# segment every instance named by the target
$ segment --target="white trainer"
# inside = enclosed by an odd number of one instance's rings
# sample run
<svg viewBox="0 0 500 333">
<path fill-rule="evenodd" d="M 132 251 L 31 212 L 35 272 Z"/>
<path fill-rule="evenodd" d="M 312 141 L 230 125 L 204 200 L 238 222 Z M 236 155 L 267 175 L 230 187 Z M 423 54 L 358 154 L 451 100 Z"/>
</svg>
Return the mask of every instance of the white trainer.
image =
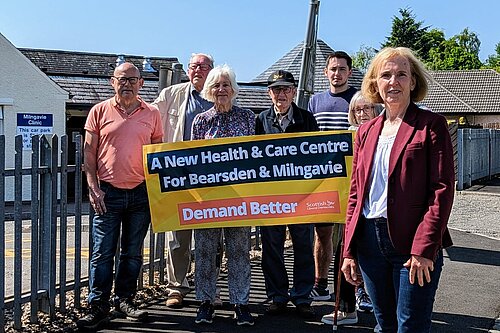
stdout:
<svg viewBox="0 0 500 333">
<path fill-rule="evenodd" d="M 340 312 L 339 310 L 337 318 L 337 325 L 352 325 L 358 323 L 358 321 L 357 312 L 353 312 L 349 313 L 345 312 Z M 324 315 L 321 320 L 324 323 L 329 325 L 333 325 L 334 321 L 334 314 L 332 313 L 330 314 Z"/>
</svg>

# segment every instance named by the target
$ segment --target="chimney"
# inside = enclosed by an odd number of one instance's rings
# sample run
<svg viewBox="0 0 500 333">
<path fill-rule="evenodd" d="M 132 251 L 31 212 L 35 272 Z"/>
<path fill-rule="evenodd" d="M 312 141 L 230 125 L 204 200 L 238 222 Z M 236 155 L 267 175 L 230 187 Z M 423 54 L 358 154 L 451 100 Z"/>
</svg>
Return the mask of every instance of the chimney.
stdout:
<svg viewBox="0 0 500 333">
<path fill-rule="evenodd" d="M 115 68 L 119 66 L 124 63 L 125 63 L 125 56 L 122 54 L 118 55 L 118 56 L 116 60 L 116 64 Z"/>
<path fill-rule="evenodd" d="M 143 72 L 156 72 L 156 70 L 152 67 L 151 60 L 149 57 L 144 57 L 144 59 L 142 63 L 143 68 Z"/>
</svg>

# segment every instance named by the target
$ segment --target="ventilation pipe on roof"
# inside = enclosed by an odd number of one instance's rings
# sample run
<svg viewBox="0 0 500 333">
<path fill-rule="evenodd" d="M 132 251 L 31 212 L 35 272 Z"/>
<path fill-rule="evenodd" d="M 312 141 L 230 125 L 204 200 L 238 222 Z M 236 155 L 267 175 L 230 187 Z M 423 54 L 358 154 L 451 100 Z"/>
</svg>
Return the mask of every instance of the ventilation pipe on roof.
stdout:
<svg viewBox="0 0 500 333">
<path fill-rule="evenodd" d="M 159 77 L 158 88 L 158 93 L 159 93 L 165 88 L 170 85 L 171 85 L 172 79 L 172 70 L 171 70 L 165 65 L 160 65 Z"/>
<path fill-rule="evenodd" d="M 119 66 L 124 63 L 125 63 L 125 56 L 121 54 L 119 55 L 118 56 L 116 60 L 116 64 L 115 68 Z"/>
<path fill-rule="evenodd" d="M 177 84 L 181 82 L 182 71 L 182 67 L 183 67 L 181 63 L 173 63 L 172 66 L 173 71 L 172 80 L 172 84 Z"/>
<path fill-rule="evenodd" d="M 156 72 L 156 70 L 152 67 L 151 60 L 149 57 L 144 57 L 144 59 L 142 63 L 143 71 L 144 72 Z"/>
</svg>

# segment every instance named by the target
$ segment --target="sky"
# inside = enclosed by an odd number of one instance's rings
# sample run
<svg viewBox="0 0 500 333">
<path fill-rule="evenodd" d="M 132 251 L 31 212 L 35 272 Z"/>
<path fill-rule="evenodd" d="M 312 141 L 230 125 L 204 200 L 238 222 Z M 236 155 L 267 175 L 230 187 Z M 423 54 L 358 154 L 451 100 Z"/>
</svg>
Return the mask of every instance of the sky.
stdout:
<svg viewBox="0 0 500 333">
<path fill-rule="evenodd" d="M 152 0 L 146 1 L 110 0 L 0 0 L 0 32 L 17 47 L 124 54 L 154 57 L 177 57 L 185 67 L 192 52 L 210 53 L 214 58 L 217 65 L 225 63 L 234 68 L 239 82 L 249 82 L 305 39 L 310 6 L 310 0 Z M 467 27 L 477 34 L 481 42 L 480 58 L 483 62 L 489 55 L 495 54 L 495 45 L 500 42 L 500 24 L 497 17 L 500 12 L 500 1 L 496 0 L 414 0 L 320 0 L 318 37 L 334 49 L 354 54 L 363 45 L 379 48 L 391 31 L 393 17 L 399 15 L 399 8 L 410 8 L 418 21 L 423 21 L 425 26 L 442 30 L 447 39 L 457 34 Z"/>
</svg>

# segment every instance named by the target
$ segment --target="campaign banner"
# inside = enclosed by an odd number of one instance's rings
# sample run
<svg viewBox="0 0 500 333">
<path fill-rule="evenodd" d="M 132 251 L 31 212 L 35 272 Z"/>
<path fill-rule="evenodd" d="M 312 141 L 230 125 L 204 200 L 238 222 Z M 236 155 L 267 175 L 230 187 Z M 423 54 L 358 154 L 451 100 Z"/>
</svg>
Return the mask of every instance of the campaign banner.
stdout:
<svg viewBox="0 0 500 333">
<path fill-rule="evenodd" d="M 144 168 L 154 232 L 186 229 L 329 222 L 344 223 L 350 182 L 353 150 L 353 131 L 329 131 L 327 132 L 289 133 L 214 139 L 148 145 L 143 148 Z"/>
</svg>

